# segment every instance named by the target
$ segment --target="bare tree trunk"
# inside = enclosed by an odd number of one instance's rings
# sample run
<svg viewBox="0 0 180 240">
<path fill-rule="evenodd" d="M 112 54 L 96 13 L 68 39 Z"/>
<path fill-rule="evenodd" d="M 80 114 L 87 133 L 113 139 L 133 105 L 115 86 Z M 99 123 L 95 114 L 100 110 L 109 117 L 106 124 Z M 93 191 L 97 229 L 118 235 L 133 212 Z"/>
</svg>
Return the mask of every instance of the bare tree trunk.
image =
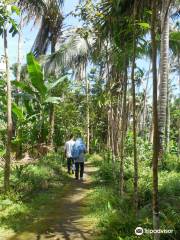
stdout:
<svg viewBox="0 0 180 240">
<path fill-rule="evenodd" d="M 151 27 L 151 31 L 152 51 L 152 61 L 153 81 L 153 226 L 154 230 L 159 229 L 159 210 L 158 191 L 158 167 L 159 147 L 159 139 L 158 124 L 158 120 L 157 99 L 157 56 L 156 35 L 156 9 L 157 7 L 156 0 L 152 0 L 152 12 Z M 160 236 L 158 232 L 154 234 L 154 240 L 158 240 Z"/>
<path fill-rule="evenodd" d="M 111 108 L 110 106 L 111 111 L 110 120 L 110 124 L 111 128 L 110 129 L 111 143 L 112 157 L 113 165 L 115 162 L 115 152 L 114 145 L 115 147 L 114 140 L 114 113 L 112 105 L 112 101 L 111 104 Z"/>
<path fill-rule="evenodd" d="M 53 147 L 53 140 L 54 132 L 55 116 L 55 108 L 54 104 L 51 104 L 50 106 L 49 119 L 49 123 L 50 127 L 49 134 L 48 144 L 52 149 Z"/>
<path fill-rule="evenodd" d="M 114 142 L 114 111 L 112 103 L 112 96 L 111 96 L 110 111 L 110 141 L 111 139 L 110 143 L 111 147 L 112 161 L 114 165 L 115 162 L 115 152 L 114 145 L 115 147 Z"/>
<path fill-rule="evenodd" d="M 50 125 L 48 140 L 48 144 L 52 149 L 54 145 L 53 137 L 54 133 L 55 119 L 55 107 L 53 103 L 51 105 L 50 103 L 49 119 L 49 127 Z M 55 51 L 55 45 L 56 41 L 52 38 L 51 43 L 51 53 L 52 55 Z"/>
<path fill-rule="evenodd" d="M 20 81 L 21 71 L 22 53 L 22 47 L 23 39 L 22 30 L 23 24 L 23 20 L 22 13 L 20 17 L 20 22 L 18 36 L 18 50 L 17 65 L 16 80 L 19 82 Z M 22 143 L 20 143 L 17 145 L 16 154 L 16 160 L 22 158 Z M 16 126 L 16 134 L 17 136 L 21 135 L 21 129 L 18 129 Z M 19 97 L 17 97 L 16 104 L 17 102 L 17 106 L 19 102 Z M 19 90 L 18 91 L 19 93 Z"/>
<path fill-rule="evenodd" d="M 20 81 L 21 70 L 22 56 L 22 51 L 23 37 L 22 32 L 23 22 L 23 18 L 21 13 L 20 26 L 19 25 L 18 39 L 18 52 L 17 63 L 17 67 L 16 80 L 19 81 Z"/>
<path fill-rule="evenodd" d="M 133 41 L 133 50 L 132 65 L 131 76 L 132 86 L 132 90 L 133 104 L 132 102 L 133 108 L 133 146 L 134 164 L 134 208 L 136 216 L 137 218 L 138 210 L 138 169 L 137 150 L 137 140 L 136 121 L 136 98 L 135 79 L 134 80 L 135 73 L 135 67 L 136 49 L 136 45 L 135 26 L 135 21 L 137 5 L 137 3 L 135 0 L 134 6 L 134 10 L 133 14 L 134 18 L 134 22 Z"/>
<path fill-rule="evenodd" d="M 85 73 L 86 89 L 86 122 L 87 126 L 86 124 L 87 130 L 86 128 L 87 142 L 87 153 L 89 153 L 90 145 L 90 120 L 89 105 L 89 91 L 90 85 L 88 77 L 86 71 L 86 63 L 84 69 Z"/>
<path fill-rule="evenodd" d="M 127 83 L 128 79 L 127 72 L 127 64 L 124 65 L 126 65 L 125 68 L 124 82 L 123 87 L 123 98 L 122 113 L 122 117 L 121 134 L 120 151 L 120 195 L 123 195 L 124 189 L 124 144 L 126 133 L 127 115 Z"/>
<path fill-rule="evenodd" d="M 149 82 L 149 80 L 151 69 L 151 62 L 150 60 L 149 68 L 147 76 L 147 80 L 146 85 L 144 89 L 144 95 L 143 110 L 142 108 L 143 113 L 142 122 L 142 127 L 143 137 L 145 140 L 146 136 L 146 130 L 147 128 L 146 121 L 148 108 L 147 110 L 147 94 Z"/>
<path fill-rule="evenodd" d="M 122 121 L 123 109 L 124 93 L 123 88 L 124 90 L 124 84 L 125 74 L 121 75 L 120 77 L 121 79 L 119 88 L 122 88 L 122 92 L 121 90 L 120 93 L 118 97 L 117 114 L 118 112 L 117 117 L 117 129 L 116 140 L 117 156 L 119 160 L 120 155 L 121 143 L 121 139 L 122 135 L 121 132 L 122 128 L 122 124 L 123 120 Z"/>
<path fill-rule="evenodd" d="M 11 149 L 12 131 L 12 112 L 11 107 L 12 109 L 11 91 L 11 84 L 9 71 L 9 67 L 8 50 L 7 35 L 7 31 L 8 30 L 4 29 L 4 51 L 6 67 L 6 71 L 7 87 L 7 141 L 6 154 L 6 158 L 4 170 L 4 186 L 5 192 L 9 190 L 10 169 L 11 155 Z"/>
<path fill-rule="evenodd" d="M 180 120 L 179 118 L 178 123 L 177 125 L 179 130 L 178 131 L 178 156 L 180 156 Z M 180 64 L 180 54 L 178 54 L 178 64 Z M 180 73 L 179 76 L 179 80 L 178 78 L 179 82 L 179 93 L 180 91 Z M 179 70 L 179 72 L 180 72 L 180 71 Z"/>
<path fill-rule="evenodd" d="M 114 130 L 113 128 L 114 134 L 114 148 L 115 156 L 118 157 L 119 155 L 119 143 L 118 145 L 120 137 L 119 134 L 120 133 L 119 129 L 120 125 L 120 119 L 119 108 L 118 104 L 115 108 L 115 115 L 114 120 L 115 118 L 114 126 Z M 119 96 L 117 101 L 119 102 L 123 101 L 119 99 Z"/>
<path fill-rule="evenodd" d="M 111 144 L 110 131 L 110 107 L 107 112 L 107 119 L 108 123 L 107 121 L 108 127 L 107 140 L 107 146 L 108 150 L 110 150 Z"/>
</svg>

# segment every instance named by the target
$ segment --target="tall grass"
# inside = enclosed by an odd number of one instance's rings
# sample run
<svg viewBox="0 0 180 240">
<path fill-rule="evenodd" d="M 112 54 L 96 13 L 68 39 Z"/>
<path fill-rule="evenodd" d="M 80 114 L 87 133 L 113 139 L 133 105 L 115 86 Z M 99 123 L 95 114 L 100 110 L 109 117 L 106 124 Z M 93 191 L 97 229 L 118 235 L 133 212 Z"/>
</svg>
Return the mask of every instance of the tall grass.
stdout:
<svg viewBox="0 0 180 240">
<path fill-rule="evenodd" d="M 118 160 L 115 165 L 111 160 L 111 158 L 107 160 L 107 156 L 92 155 L 91 160 L 98 168 L 95 177 L 96 186 L 94 191 L 89 196 L 89 210 L 91 214 L 97 221 L 97 240 L 128 240 L 139 239 L 139 237 L 135 235 L 135 228 L 138 226 L 152 230 L 152 177 L 151 160 L 147 158 L 146 159 L 142 157 L 139 164 L 139 210 L 138 219 L 136 219 L 133 208 L 133 160 L 131 156 L 127 157 L 125 163 L 125 192 L 123 196 L 119 195 L 118 186 L 119 188 L 119 164 Z M 168 162 L 173 158 L 166 158 L 166 168 L 161 169 L 159 175 L 159 185 L 160 205 L 161 227 L 163 229 L 171 229 L 175 231 L 171 234 L 161 234 L 161 240 L 172 239 L 180 239 L 179 233 L 180 223 L 179 211 L 180 207 L 180 174 L 178 170 L 178 161 L 174 161 L 174 164 Z M 144 234 L 142 238 L 144 240 L 153 238 L 152 234 Z M 175 166 L 173 171 L 169 169 L 171 165 Z"/>
</svg>

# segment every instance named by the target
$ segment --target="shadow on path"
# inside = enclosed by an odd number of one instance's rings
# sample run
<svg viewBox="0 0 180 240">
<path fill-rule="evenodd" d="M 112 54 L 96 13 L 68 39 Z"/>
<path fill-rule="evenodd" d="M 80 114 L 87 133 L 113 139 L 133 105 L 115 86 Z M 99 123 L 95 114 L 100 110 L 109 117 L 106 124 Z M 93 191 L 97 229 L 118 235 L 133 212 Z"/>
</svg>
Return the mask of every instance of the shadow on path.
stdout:
<svg viewBox="0 0 180 240">
<path fill-rule="evenodd" d="M 83 182 L 73 179 L 70 182 L 64 197 L 57 194 L 52 200 L 51 204 L 45 206 L 44 212 L 41 212 L 41 216 L 40 216 L 31 223 L 27 227 L 24 232 L 14 234 L 13 236 L 2 239 L 4 240 L 46 240 L 50 239 L 59 240 L 88 240 L 92 239 L 93 231 L 93 223 L 88 219 L 86 215 L 87 213 L 86 209 L 87 205 L 86 199 L 87 195 L 93 188 L 93 184 L 91 176 L 97 170 L 88 163 L 86 163 L 85 170 L 85 179 Z"/>
</svg>

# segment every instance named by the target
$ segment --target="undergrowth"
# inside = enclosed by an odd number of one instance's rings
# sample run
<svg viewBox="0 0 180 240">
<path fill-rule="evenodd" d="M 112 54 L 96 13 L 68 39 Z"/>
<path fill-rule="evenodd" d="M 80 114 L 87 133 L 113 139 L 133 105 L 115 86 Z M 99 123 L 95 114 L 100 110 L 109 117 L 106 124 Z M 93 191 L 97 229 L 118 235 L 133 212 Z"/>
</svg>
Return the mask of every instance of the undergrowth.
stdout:
<svg viewBox="0 0 180 240">
<path fill-rule="evenodd" d="M 11 177 L 11 182 L 10 191 L 5 194 L 1 189 L 0 200 L 0 221 L 1 229 L 3 228 L 12 229 L 16 232 L 21 231 L 27 227 L 39 214 L 42 215 L 43 211 L 43 207 L 51 202 L 53 195 L 63 192 L 64 183 L 69 181 L 69 177 L 63 169 L 62 161 L 59 156 L 54 154 L 50 154 L 36 162 L 25 165 L 17 165 L 13 167 Z M 3 177 L 3 173 L 1 170 L 0 175 L 0 182 L 2 187 Z"/>
<path fill-rule="evenodd" d="M 125 183 L 125 191 L 123 196 L 119 196 L 119 160 L 115 164 L 105 156 L 92 155 L 90 159 L 92 163 L 99 167 L 95 177 L 96 187 L 89 196 L 89 212 L 92 218 L 96 219 L 97 223 L 97 227 L 96 231 L 98 240 L 128 240 L 139 239 L 139 236 L 134 235 L 136 227 L 140 226 L 147 229 L 153 229 L 152 222 L 152 170 L 150 162 L 150 159 L 144 157 L 140 159 L 139 168 L 139 204 L 138 219 L 136 220 L 135 214 L 133 208 L 133 160 L 131 156 L 125 159 L 125 165 L 124 173 Z M 161 240 L 180 239 L 180 219 L 179 215 L 180 203 L 180 182 L 179 163 L 175 157 L 166 158 L 166 165 L 159 171 L 159 190 L 160 212 L 160 219 L 161 229 L 168 229 L 173 230 L 173 234 L 161 234 Z M 153 234 L 145 234 L 141 236 L 143 240 L 153 239 Z M 174 158 L 174 164 L 169 162 Z"/>
</svg>

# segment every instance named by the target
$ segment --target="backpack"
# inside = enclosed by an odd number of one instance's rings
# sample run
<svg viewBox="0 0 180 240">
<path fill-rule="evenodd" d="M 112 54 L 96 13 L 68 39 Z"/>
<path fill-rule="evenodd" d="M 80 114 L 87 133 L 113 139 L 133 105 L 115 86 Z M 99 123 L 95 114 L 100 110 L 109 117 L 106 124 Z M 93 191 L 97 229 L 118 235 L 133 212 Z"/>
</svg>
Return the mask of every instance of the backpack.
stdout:
<svg viewBox="0 0 180 240">
<path fill-rule="evenodd" d="M 83 153 L 85 150 L 85 146 L 83 142 L 81 141 L 83 140 L 78 139 L 75 143 L 72 148 L 71 154 L 73 158 L 78 158 L 82 152 Z"/>
<path fill-rule="evenodd" d="M 79 150 L 76 145 L 77 144 L 74 144 L 71 151 L 72 158 L 78 158 L 79 154 Z"/>
</svg>

